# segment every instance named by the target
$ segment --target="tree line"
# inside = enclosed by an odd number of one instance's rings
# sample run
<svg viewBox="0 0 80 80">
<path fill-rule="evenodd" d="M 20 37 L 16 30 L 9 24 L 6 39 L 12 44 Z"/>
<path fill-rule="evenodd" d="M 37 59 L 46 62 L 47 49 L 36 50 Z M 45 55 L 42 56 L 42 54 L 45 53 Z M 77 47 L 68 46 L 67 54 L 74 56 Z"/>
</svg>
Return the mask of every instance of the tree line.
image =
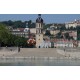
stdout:
<svg viewBox="0 0 80 80">
<path fill-rule="evenodd" d="M 33 24 L 32 20 L 22 22 L 21 20 L 16 21 L 12 21 L 10 20 L 8 21 L 4 21 L 0 22 L 1 23 L 7 26 L 11 26 L 13 28 L 25 28 L 26 27 L 26 23 L 28 23 L 28 27 L 30 28 L 34 27 L 34 22 Z"/>
</svg>

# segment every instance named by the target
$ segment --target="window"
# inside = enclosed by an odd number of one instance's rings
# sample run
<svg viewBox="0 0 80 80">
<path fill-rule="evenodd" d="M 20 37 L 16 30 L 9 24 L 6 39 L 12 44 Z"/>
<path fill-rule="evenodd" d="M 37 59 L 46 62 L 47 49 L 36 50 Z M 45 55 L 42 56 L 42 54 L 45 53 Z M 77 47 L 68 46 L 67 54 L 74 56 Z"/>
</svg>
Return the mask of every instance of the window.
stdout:
<svg viewBox="0 0 80 80">
<path fill-rule="evenodd" d="M 39 29 L 40 27 L 40 22 L 39 24 Z"/>
<path fill-rule="evenodd" d="M 39 32 L 40 34 L 40 29 Z"/>
</svg>

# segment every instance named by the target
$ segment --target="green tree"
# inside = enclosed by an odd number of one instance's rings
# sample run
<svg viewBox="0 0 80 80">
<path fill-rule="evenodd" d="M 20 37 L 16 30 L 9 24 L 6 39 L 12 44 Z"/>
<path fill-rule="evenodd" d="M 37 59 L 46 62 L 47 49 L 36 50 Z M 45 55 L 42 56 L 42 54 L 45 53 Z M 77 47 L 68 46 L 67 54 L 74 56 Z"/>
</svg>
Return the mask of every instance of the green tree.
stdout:
<svg viewBox="0 0 80 80">
<path fill-rule="evenodd" d="M 23 37 L 19 37 L 11 34 L 7 28 L 4 26 L 6 25 L 0 24 L 0 46 L 20 46 L 24 47 L 27 46 L 27 39 Z"/>
<path fill-rule="evenodd" d="M 17 37 L 14 35 L 10 34 L 9 33 L 8 38 L 7 46 L 15 46 L 14 41 Z"/>
<path fill-rule="evenodd" d="M 26 27 L 26 23 L 19 20 L 20 21 L 15 21 L 13 24 L 13 28 L 25 28 Z"/>
<path fill-rule="evenodd" d="M 46 35 L 50 36 L 51 35 L 49 30 L 46 30 L 45 36 Z"/>
<path fill-rule="evenodd" d="M 26 38 L 22 37 L 17 37 L 14 41 L 15 46 L 19 46 L 23 47 L 27 46 L 27 42 Z"/>
<path fill-rule="evenodd" d="M 10 34 L 9 31 L 5 26 L 6 25 L 4 25 L 0 23 L 0 44 L 3 43 L 6 45 L 8 41 L 8 35 Z"/>
<path fill-rule="evenodd" d="M 30 19 L 28 22 L 28 27 L 31 28 L 32 21 Z"/>
<path fill-rule="evenodd" d="M 43 29 L 51 28 L 49 27 L 53 24 L 43 24 Z"/>
</svg>

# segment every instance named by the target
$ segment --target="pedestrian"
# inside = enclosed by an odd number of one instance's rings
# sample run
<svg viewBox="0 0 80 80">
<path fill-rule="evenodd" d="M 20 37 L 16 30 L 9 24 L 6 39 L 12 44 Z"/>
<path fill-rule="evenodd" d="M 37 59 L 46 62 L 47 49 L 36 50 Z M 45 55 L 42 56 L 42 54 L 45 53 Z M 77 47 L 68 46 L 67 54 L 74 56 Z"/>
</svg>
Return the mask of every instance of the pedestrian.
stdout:
<svg viewBox="0 0 80 80">
<path fill-rule="evenodd" d="M 18 52 L 20 52 L 20 47 L 18 47 Z"/>
<path fill-rule="evenodd" d="M 65 49 L 64 47 L 64 51 L 65 53 Z"/>
<path fill-rule="evenodd" d="M 40 46 L 39 47 L 40 49 Z"/>
</svg>

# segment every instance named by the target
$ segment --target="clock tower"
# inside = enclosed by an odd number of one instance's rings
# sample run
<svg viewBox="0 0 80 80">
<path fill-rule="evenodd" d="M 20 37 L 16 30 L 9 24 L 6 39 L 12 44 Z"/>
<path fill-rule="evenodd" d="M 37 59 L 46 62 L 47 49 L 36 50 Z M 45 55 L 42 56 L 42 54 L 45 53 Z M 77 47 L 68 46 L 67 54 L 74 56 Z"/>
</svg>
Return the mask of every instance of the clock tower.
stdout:
<svg viewBox="0 0 80 80">
<path fill-rule="evenodd" d="M 38 14 L 38 18 L 36 20 L 36 47 L 39 48 L 41 43 L 43 42 L 43 32 L 42 34 L 43 28 L 43 19 L 41 18 L 41 14 Z"/>
</svg>

